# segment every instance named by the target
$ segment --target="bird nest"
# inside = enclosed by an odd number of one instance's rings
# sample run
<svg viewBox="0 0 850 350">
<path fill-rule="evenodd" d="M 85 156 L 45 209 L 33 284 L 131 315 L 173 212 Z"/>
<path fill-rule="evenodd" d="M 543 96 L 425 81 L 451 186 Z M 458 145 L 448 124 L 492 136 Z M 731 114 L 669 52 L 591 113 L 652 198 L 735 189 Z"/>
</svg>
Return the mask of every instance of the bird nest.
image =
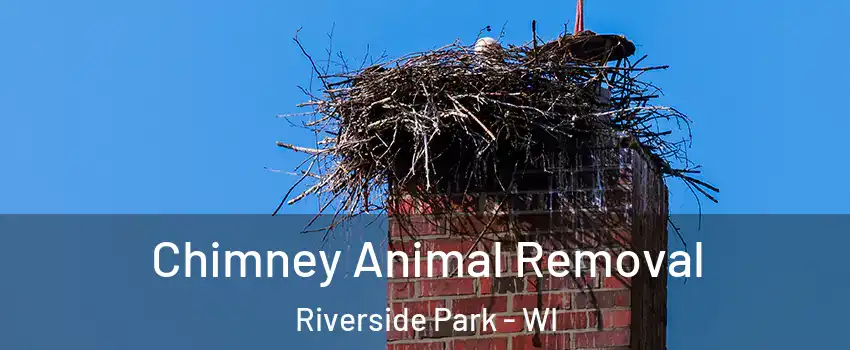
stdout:
<svg viewBox="0 0 850 350">
<path fill-rule="evenodd" d="M 640 66 L 642 59 L 630 61 L 634 46 L 623 37 L 584 33 L 563 36 L 549 42 L 532 41 L 524 45 L 502 47 L 498 45 L 476 48 L 457 43 L 351 70 L 344 62 L 337 62 L 342 69 L 334 73 L 321 69 L 295 38 L 323 85 L 319 92 L 304 90 L 310 100 L 298 106 L 312 108 L 302 125 L 319 135 L 315 145 L 308 147 L 278 141 L 279 146 L 307 155 L 295 173 L 300 177 L 281 203 L 293 204 L 313 195 L 322 199 L 321 213 L 332 212 L 337 218 L 386 211 L 391 196 L 424 196 L 436 193 L 458 195 L 500 184 L 507 190 L 524 169 L 556 163 L 553 159 L 614 138 L 616 146 L 637 149 L 655 164 L 659 173 L 681 179 L 694 191 L 714 201 L 715 188 L 692 177 L 698 167 L 689 161 L 685 152 L 690 142 L 689 118 L 673 108 L 652 103 L 661 95 L 658 88 L 641 79 L 645 72 L 663 69 L 667 66 Z"/>
</svg>

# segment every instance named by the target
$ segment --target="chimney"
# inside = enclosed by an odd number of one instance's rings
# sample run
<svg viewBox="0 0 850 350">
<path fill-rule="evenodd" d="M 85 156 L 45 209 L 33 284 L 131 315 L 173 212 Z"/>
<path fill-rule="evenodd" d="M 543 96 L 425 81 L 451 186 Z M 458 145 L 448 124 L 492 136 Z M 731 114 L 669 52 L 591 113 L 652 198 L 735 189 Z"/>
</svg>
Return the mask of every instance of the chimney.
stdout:
<svg viewBox="0 0 850 350">
<path fill-rule="evenodd" d="M 623 250 L 659 252 L 667 249 L 667 190 L 657 166 L 639 150 L 629 147 L 613 136 L 590 144 L 571 141 L 577 145 L 571 152 L 560 154 L 560 164 L 534 164 L 515 174 L 513 185 L 507 187 L 502 182 L 457 196 L 449 194 L 460 184 L 445 184 L 446 192 L 435 191 L 433 202 L 400 195 L 391 199 L 389 251 L 406 251 L 412 258 L 413 242 L 421 242 L 422 259 L 409 262 L 410 277 L 416 264 L 420 266 L 423 278 L 401 278 L 401 264 L 394 263 L 395 277 L 388 280 L 388 306 L 395 314 L 407 307 L 410 313 L 422 313 L 429 317 L 425 331 L 387 332 L 387 350 L 438 350 L 461 349 L 517 350 L 530 349 L 642 349 L 666 349 L 666 273 L 657 278 L 648 276 L 645 266 L 631 279 L 618 276 L 576 277 L 573 270 L 567 277 L 544 276 L 541 280 L 526 267 L 524 276 L 517 275 L 516 241 L 535 241 L 548 250 L 564 250 L 570 255 L 576 249 L 613 252 Z M 441 264 L 433 267 L 434 278 L 426 278 L 425 250 L 468 252 L 472 249 L 490 253 L 497 240 L 502 246 L 501 277 L 475 277 L 451 275 L 443 278 Z M 433 320 L 436 308 L 448 308 L 455 314 L 480 314 L 484 308 L 495 315 L 495 331 L 482 329 L 481 320 L 475 320 L 475 329 L 454 330 L 452 321 L 437 325 Z M 537 309 L 556 309 L 556 330 L 526 331 L 524 313 Z"/>
<path fill-rule="evenodd" d="M 520 46 L 507 45 L 495 51 L 454 44 L 358 70 L 322 76 L 323 94 L 309 94 L 313 120 L 304 124 L 317 133 L 329 134 L 312 148 L 278 142 L 279 146 L 310 155 L 298 171 L 315 182 L 286 203 L 294 204 L 310 195 L 324 198 L 323 208 L 334 208 L 334 219 L 386 210 L 389 215 L 389 249 L 418 260 L 399 263 L 390 260 L 394 274 L 388 279 L 388 306 L 393 314 L 425 315 L 425 328 L 387 332 L 387 350 L 507 349 L 620 349 L 655 350 L 666 348 L 666 260 L 658 277 L 651 277 L 644 263 L 630 279 L 623 276 L 591 277 L 572 260 L 566 274 L 538 276 L 523 265 L 524 274 L 518 273 L 517 242 L 535 242 L 545 251 L 539 265 L 549 261 L 545 254 L 584 252 L 648 252 L 655 256 L 667 248 L 667 190 L 663 176 L 681 179 L 713 202 L 718 189 L 691 176 L 698 168 L 679 161 L 688 158 L 680 140 L 669 140 L 666 124 L 689 125 L 689 118 L 676 109 L 651 103 L 658 97 L 652 84 L 637 79 L 647 71 L 662 70 L 667 66 L 640 67 L 628 60 L 636 46 L 621 35 L 598 35 L 586 30 L 538 45 L 537 39 Z M 555 326 L 526 329 L 525 314 L 554 309 Z M 428 252 L 457 252 L 455 257 L 428 266 Z M 448 309 L 457 317 L 448 322 L 437 322 L 437 311 Z M 494 326 L 475 317 L 486 311 L 497 316 Z M 494 269 L 487 274 L 469 273 L 470 265 Z M 486 255 L 499 243 L 502 247 L 500 256 Z M 490 257 L 489 264 L 469 263 Z"/>
</svg>

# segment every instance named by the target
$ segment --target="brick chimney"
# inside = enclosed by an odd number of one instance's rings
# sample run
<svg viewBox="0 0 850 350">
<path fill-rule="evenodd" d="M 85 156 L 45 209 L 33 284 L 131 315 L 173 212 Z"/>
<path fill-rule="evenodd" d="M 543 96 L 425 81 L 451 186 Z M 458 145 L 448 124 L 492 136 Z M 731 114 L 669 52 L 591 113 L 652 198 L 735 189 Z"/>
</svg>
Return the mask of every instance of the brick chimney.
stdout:
<svg viewBox="0 0 850 350">
<path fill-rule="evenodd" d="M 576 249 L 596 251 L 667 251 L 667 190 L 654 162 L 643 156 L 642 152 L 615 141 L 604 147 L 583 147 L 559 156 L 559 164 L 539 164 L 527 167 L 515 177 L 512 185 L 484 186 L 460 196 L 437 192 L 448 205 L 437 206 L 421 197 L 399 196 L 393 199 L 395 207 L 390 214 L 390 250 L 414 252 L 413 242 L 421 242 L 422 260 L 409 263 L 410 274 L 417 263 L 425 274 L 424 251 L 431 250 L 468 252 L 470 248 L 490 252 L 494 241 L 502 242 L 502 277 L 443 277 L 440 266 L 434 266 L 435 278 L 402 278 L 398 272 L 388 282 L 388 305 L 395 313 L 407 307 L 410 313 L 422 313 L 431 317 L 424 332 L 387 332 L 387 350 L 420 350 L 479 349 L 506 350 L 539 349 L 624 349 L 657 350 L 666 348 L 666 261 L 660 278 L 648 277 L 645 264 L 633 278 L 576 276 L 538 278 L 532 270 L 518 277 L 515 248 L 517 241 L 536 241 L 549 250 L 572 251 Z M 448 307 L 453 313 L 478 314 L 483 307 L 496 314 L 496 332 L 482 331 L 480 325 L 473 331 L 453 331 L 451 323 L 442 325 L 438 332 L 432 319 L 436 307 Z M 557 330 L 526 331 L 522 310 L 541 308 L 556 308 Z M 404 267 L 394 263 L 395 272 Z"/>
</svg>

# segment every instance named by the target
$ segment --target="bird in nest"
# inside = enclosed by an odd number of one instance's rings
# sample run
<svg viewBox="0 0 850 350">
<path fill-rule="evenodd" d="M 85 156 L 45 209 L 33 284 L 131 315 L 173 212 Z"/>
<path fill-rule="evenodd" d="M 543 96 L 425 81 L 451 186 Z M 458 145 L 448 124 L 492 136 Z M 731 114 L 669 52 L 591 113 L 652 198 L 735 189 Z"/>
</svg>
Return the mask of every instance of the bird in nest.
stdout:
<svg viewBox="0 0 850 350">
<path fill-rule="evenodd" d="M 491 65 L 495 63 L 504 63 L 504 58 L 505 54 L 504 50 L 495 38 L 487 37 L 483 37 L 478 39 L 474 45 L 473 50 L 475 54 L 479 59 L 479 63 L 486 65 Z"/>
</svg>

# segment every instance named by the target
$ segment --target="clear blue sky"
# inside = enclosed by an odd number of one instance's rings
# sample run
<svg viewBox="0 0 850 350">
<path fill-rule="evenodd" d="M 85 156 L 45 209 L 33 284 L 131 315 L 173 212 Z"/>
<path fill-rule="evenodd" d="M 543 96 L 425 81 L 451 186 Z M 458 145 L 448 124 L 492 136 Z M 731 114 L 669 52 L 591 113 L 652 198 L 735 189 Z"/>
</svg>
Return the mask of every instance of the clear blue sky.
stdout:
<svg viewBox="0 0 850 350">
<path fill-rule="evenodd" d="M 457 39 L 470 44 L 483 26 L 507 27 L 506 43 L 519 43 L 529 37 L 531 19 L 537 19 L 542 37 L 553 38 L 574 15 L 575 1 L 298 1 L 73 1 L 0 1 L 0 213 L 270 213 L 294 178 L 265 171 L 264 167 L 289 170 L 301 159 L 275 147 L 275 140 L 309 141 L 311 137 L 274 116 L 294 111 L 303 98 L 295 86 L 309 83 L 310 69 L 291 40 L 296 29 L 303 26 L 302 39 L 317 56 L 327 47 L 326 33 L 336 24 L 335 48 L 353 56 L 362 56 L 367 48 L 393 56 L 435 47 Z M 669 64 L 672 69 L 649 76 L 667 93 L 664 101 L 689 114 L 695 120 L 692 158 L 704 166 L 705 179 L 721 188 L 720 204 L 704 203 L 704 213 L 849 213 L 850 208 L 846 141 L 850 120 L 843 106 L 848 70 L 840 66 L 846 54 L 848 2 L 835 0 L 787 1 L 587 0 L 586 25 L 593 31 L 625 34 L 638 44 L 638 54 L 649 54 L 648 64 Z M 838 294 L 810 295 L 785 290 L 781 274 L 746 279 L 742 277 L 700 281 L 671 291 L 671 318 L 679 320 L 674 350 L 704 344 L 702 324 L 718 324 L 711 336 L 779 336 L 771 331 L 788 322 L 803 322 L 830 310 L 776 309 L 798 298 L 808 303 L 838 301 Z M 739 269 L 745 275 L 796 246 L 789 239 L 766 247 L 763 239 L 751 236 L 719 242 L 714 249 L 738 256 L 737 265 L 715 265 L 716 270 Z M 705 306 L 729 283 L 746 283 L 784 290 L 781 295 L 745 287 L 737 303 Z M 689 192 L 677 184 L 671 184 L 671 209 L 677 213 L 695 213 L 697 208 Z M 843 290 L 848 286 L 820 269 L 806 272 L 816 281 L 834 280 Z M 286 212 L 307 214 L 315 209 L 307 203 Z M 759 303 L 742 302 L 759 298 L 764 292 L 774 296 Z M 820 337 L 807 345 L 835 345 Z M 760 255 L 742 255 L 744 251 L 761 247 Z M 788 342 L 772 339 L 777 349 Z M 733 319 L 743 309 L 748 317 Z M 758 326 L 751 334 L 740 329 Z M 845 237 L 834 244 L 850 243 Z"/>
<path fill-rule="evenodd" d="M 469 44 L 483 26 L 507 24 L 507 42 L 519 43 L 529 37 L 530 20 L 537 19 L 543 36 L 553 38 L 574 15 L 574 1 L 362 1 L 287 2 L 283 1 L 48 1 L 33 0 L 0 2 L 0 153 L 3 159 L 1 212 L 100 213 L 268 213 L 294 178 L 264 171 L 264 167 L 291 169 L 299 159 L 273 145 L 277 139 L 310 141 L 307 135 L 274 116 L 293 111 L 302 98 L 295 85 L 308 83 L 310 70 L 290 40 L 297 28 L 304 26 L 302 36 L 311 51 L 320 55 L 326 47 L 326 34 L 336 22 L 335 47 L 355 57 L 364 54 L 366 46 L 392 56 L 437 46 L 459 38 Z M 691 155 L 705 167 L 706 178 L 722 188 L 721 203 L 704 207 L 710 213 L 850 212 L 850 186 L 844 180 L 845 140 L 850 121 L 840 107 L 847 71 L 835 65 L 848 50 L 845 46 L 847 3 L 839 1 L 692 1 L 635 1 L 587 0 L 587 26 L 596 32 L 626 33 L 653 64 L 671 64 L 671 69 L 650 78 L 665 89 L 666 101 L 693 116 L 696 140 Z M 684 187 L 673 185 L 672 209 L 677 212 L 696 212 L 696 207 Z M 309 213 L 312 205 L 291 210 Z M 814 185 L 826 181 L 829 188 Z"/>
</svg>

